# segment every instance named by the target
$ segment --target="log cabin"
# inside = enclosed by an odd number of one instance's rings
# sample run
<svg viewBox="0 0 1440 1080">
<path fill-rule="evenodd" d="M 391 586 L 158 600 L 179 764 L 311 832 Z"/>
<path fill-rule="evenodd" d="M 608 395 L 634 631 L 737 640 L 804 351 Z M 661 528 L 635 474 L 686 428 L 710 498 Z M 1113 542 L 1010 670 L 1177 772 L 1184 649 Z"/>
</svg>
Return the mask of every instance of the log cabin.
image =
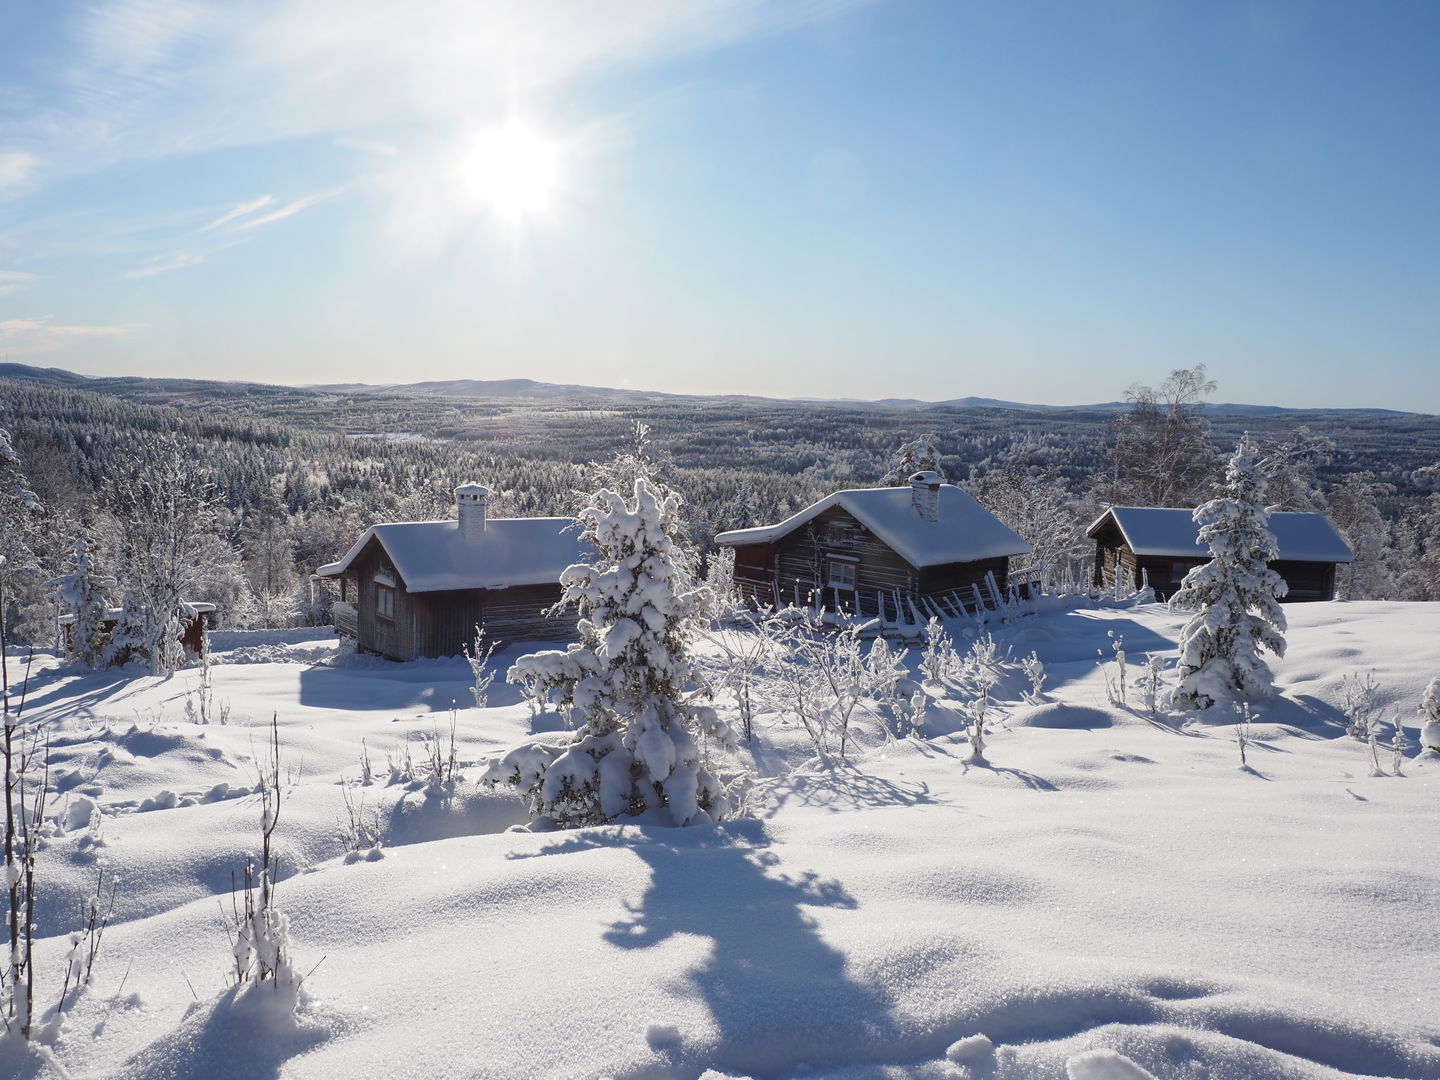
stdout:
<svg viewBox="0 0 1440 1080">
<path fill-rule="evenodd" d="M 370 527 L 339 561 L 317 568 L 316 577 L 338 582 L 338 596 L 331 607 L 337 632 L 354 640 L 357 648 L 397 660 L 458 655 L 472 641 L 477 624 L 484 629 L 488 640 L 505 643 L 565 639 L 574 628 L 545 614 L 562 597 L 558 577 L 567 566 L 588 560 L 593 553 L 570 518 L 486 518 L 486 487 L 466 483 L 455 490 L 457 513 L 455 520 L 381 524 Z"/>
<path fill-rule="evenodd" d="M 1086 531 L 1096 544 L 1093 582 L 1098 587 L 1112 587 L 1120 572 L 1134 583 L 1148 582 L 1158 600 L 1167 600 L 1177 590 L 1189 570 L 1210 560 L 1209 550 L 1198 541 L 1199 528 L 1190 509 L 1110 506 Z M 1353 550 L 1322 513 L 1276 512 L 1269 514 L 1268 527 L 1278 543 L 1279 557 L 1268 564 L 1287 582 L 1288 590 L 1281 602 L 1297 602 L 1334 600 L 1336 565 L 1352 562 Z"/>
<path fill-rule="evenodd" d="M 997 604 L 1010 586 L 1009 559 L 1032 553 L 1029 545 L 961 488 L 943 482 L 936 472 L 919 472 L 910 477 L 908 486 L 845 490 L 834 493 L 778 524 L 719 533 L 714 543 L 735 549 L 734 577 L 738 594 L 757 606 L 818 605 L 888 620 L 905 621 Z"/>
</svg>

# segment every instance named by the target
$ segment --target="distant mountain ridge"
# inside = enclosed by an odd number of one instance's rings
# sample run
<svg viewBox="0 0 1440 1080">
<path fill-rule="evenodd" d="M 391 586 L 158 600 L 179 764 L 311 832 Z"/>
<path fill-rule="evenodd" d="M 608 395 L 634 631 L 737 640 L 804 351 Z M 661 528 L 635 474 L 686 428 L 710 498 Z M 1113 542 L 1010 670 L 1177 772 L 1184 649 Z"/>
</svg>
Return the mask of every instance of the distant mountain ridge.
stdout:
<svg viewBox="0 0 1440 1080">
<path fill-rule="evenodd" d="M 758 395 L 724 394 L 681 394 L 643 390 L 546 383 L 526 378 L 487 380 L 439 380 L 400 384 L 339 383 L 292 386 L 228 380 L 130 376 L 87 376 L 61 369 L 6 362 L 0 364 L 0 378 L 33 382 L 51 386 L 123 394 L 143 393 L 150 396 L 205 394 L 221 398 L 251 397 L 264 393 L 305 393 L 365 395 L 402 395 L 426 397 L 500 399 L 546 403 L 597 402 L 637 403 L 657 399 L 732 400 L 792 402 L 800 401 L 858 408 L 932 408 L 936 407 L 989 409 L 1036 413 L 1080 413 L 1115 412 L 1128 408 L 1125 402 L 1064 405 L 1025 403 L 971 396 L 935 401 L 907 398 L 868 399 L 840 398 L 768 398 Z M 1237 403 L 1210 403 L 1206 409 L 1213 414 L 1269 416 L 1298 412 L 1353 415 L 1428 416 L 1432 414 L 1374 408 L 1305 408 Z"/>
</svg>

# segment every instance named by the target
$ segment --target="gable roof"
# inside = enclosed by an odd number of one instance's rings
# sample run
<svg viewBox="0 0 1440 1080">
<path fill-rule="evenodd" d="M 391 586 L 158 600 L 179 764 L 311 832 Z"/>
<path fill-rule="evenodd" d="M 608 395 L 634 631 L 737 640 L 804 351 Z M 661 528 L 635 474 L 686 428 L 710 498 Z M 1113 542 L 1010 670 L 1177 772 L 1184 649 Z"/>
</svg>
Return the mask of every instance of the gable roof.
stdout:
<svg viewBox="0 0 1440 1080">
<path fill-rule="evenodd" d="M 725 546 L 771 543 L 793 532 L 833 507 L 841 506 L 913 566 L 917 568 L 1032 553 L 1029 545 L 970 495 L 955 485 L 946 484 L 938 486 L 938 521 L 928 522 L 915 510 L 910 486 L 843 490 L 830 495 L 778 524 L 718 533 L 715 543 Z"/>
<path fill-rule="evenodd" d="M 378 540 L 410 593 L 555 583 L 566 566 L 585 561 L 594 553 L 570 518 L 489 518 L 481 535 L 467 542 L 455 520 L 375 525 L 368 529 L 341 560 L 318 568 L 319 576 L 337 576 L 344 572 L 372 539 Z"/>
<path fill-rule="evenodd" d="M 1209 559 L 1210 551 L 1198 541 L 1198 527 L 1189 508 L 1115 507 L 1108 508 L 1087 530 L 1087 535 L 1093 538 L 1107 519 L 1113 519 L 1130 549 L 1137 555 Z M 1279 561 L 1350 563 L 1354 557 L 1352 549 L 1322 513 L 1274 512 L 1269 515 L 1268 527 L 1277 540 Z"/>
</svg>

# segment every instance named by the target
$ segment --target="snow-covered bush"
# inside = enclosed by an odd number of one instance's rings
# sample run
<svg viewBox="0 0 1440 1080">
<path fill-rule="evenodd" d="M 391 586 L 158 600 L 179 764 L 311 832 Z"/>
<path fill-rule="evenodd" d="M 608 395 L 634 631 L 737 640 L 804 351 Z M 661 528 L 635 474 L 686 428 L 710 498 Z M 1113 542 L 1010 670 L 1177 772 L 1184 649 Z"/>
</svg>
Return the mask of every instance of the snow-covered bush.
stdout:
<svg viewBox="0 0 1440 1080">
<path fill-rule="evenodd" d="M 1172 608 L 1195 611 L 1182 630 L 1179 645 L 1178 683 L 1170 697 L 1177 707 L 1206 708 L 1237 690 L 1243 698 L 1266 696 L 1273 691 L 1273 673 L 1259 654 L 1262 649 L 1284 656 L 1286 619 L 1277 601 L 1288 590 L 1285 581 L 1267 565 L 1278 553 L 1265 506 L 1265 481 L 1259 469 L 1259 454 L 1247 434 L 1241 437 L 1227 469 L 1223 496 L 1197 507 L 1193 516 L 1200 527 L 1198 540 L 1209 547 L 1212 560 L 1191 570 L 1170 602 Z"/>
<path fill-rule="evenodd" d="M 1425 751 L 1440 754 L 1440 676 L 1430 681 L 1420 703 L 1418 710 L 1422 719 L 1420 742 Z"/>
<path fill-rule="evenodd" d="M 1146 711 L 1154 714 L 1159 711 L 1162 698 L 1162 678 L 1166 662 L 1163 656 L 1149 652 L 1146 656 L 1146 663 L 1136 684 Z"/>
<path fill-rule="evenodd" d="M 1031 684 L 1031 688 L 1028 698 L 1031 703 L 1039 703 L 1043 697 L 1043 686 L 1047 677 L 1044 664 L 1040 659 L 1037 652 L 1032 650 L 1031 654 L 1021 659 L 1021 669 Z"/>
<path fill-rule="evenodd" d="M 1379 688 L 1372 674 L 1355 672 L 1342 677 L 1340 692 L 1340 709 L 1346 719 L 1346 733 L 1363 742 L 1368 742 L 1372 733 L 1379 706 L 1376 696 Z"/>
<path fill-rule="evenodd" d="M 258 869 L 253 858 L 246 856 L 243 874 L 243 899 L 233 907 L 235 926 L 230 945 L 236 985 L 252 983 L 258 988 L 272 987 L 282 1011 L 293 1013 L 298 1004 L 302 977 L 295 967 L 290 949 L 289 918 L 279 910 L 275 902 L 275 864 L 272 840 L 279 820 L 281 803 L 278 720 L 272 716 L 270 757 L 260 768 L 257 787 L 261 797 L 261 853 Z"/>
<path fill-rule="evenodd" d="M 1111 648 L 1116 667 L 1116 673 L 1114 677 L 1106 666 L 1103 650 L 1096 650 L 1100 658 L 1099 663 L 1105 678 L 1107 697 L 1111 705 L 1126 706 L 1127 655 L 1124 646 L 1124 637 L 1111 630 L 1106 633 L 1111 643 Z"/>
<path fill-rule="evenodd" d="M 731 747 L 735 733 L 686 686 L 697 676 L 687 648 L 705 601 L 704 590 L 684 587 L 675 544 L 679 495 L 657 491 L 642 477 L 636 479 L 630 500 L 611 490 L 599 490 L 579 516 L 584 535 L 600 554 L 597 563 L 572 565 L 561 574 L 563 602 L 577 605 L 579 641 L 563 651 L 547 650 L 519 658 L 507 674 L 509 681 L 529 684 L 537 694 L 555 693 L 578 722 L 577 729 L 552 742 L 528 743 L 488 762 L 482 780 L 515 785 L 533 813 L 563 826 L 584 826 L 663 808 L 677 824 L 717 818 L 731 809 L 724 787 L 707 766 L 701 742 L 709 740 Z"/>
</svg>

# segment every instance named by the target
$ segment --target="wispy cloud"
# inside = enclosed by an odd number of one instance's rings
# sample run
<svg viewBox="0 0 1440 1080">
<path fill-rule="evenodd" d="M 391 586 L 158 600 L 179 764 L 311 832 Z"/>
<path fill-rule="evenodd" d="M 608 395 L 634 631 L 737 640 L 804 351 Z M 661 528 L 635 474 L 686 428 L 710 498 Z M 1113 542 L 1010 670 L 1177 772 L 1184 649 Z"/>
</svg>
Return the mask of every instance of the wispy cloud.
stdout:
<svg viewBox="0 0 1440 1080">
<path fill-rule="evenodd" d="M 58 324 L 50 317 L 42 316 L 34 319 L 12 319 L 0 321 L 0 349 L 11 355 L 23 355 L 54 351 L 82 339 L 124 338 L 139 329 L 138 325 L 105 326 Z"/>
<path fill-rule="evenodd" d="M 6 271 L 0 270 L 0 296 L 12 294 L 19 291 L 35 279 L 36 275 L 30 273 L 15 271 Z"/>
<path fill-rule="evenodd" d="M 195 231 L 199 233 L 206 233 L 218 228 L 236 219 L 260 209 L 270 204 L 273 200 L 273 196 L 266 194 L 248 202 L 239 204 Z"/>
<path fill-rule="evenodd" d="M 177 252 L 144 260 L 141 265 L 121 275 L 125 279 L 142 279 L 201 264 L 205 261 L 203 255 L 191 252 Z"/>
<path fill-rule="evenodd" d="M 0 195 L 8 189 L 20 188 L 30 178 L 39 162 L 37 156 L 24 151 L 0 151 Z"/>
<path fill-rule="evenodd" d="M 338 190 L 332 190 L 296 199 L 267 214 L 242 221 L 236 228 L 240 230 L 246 230 L 263 226 L 288 218 L 305 210 L 338 194 Z"/>
<path fill-rule="evenodd" d="M 45 107 L 33 110 L 22 143 L 65 154 L 74 167 L 100 167 L 116 158 L 155 157 L 323 134 L 386 146 L 383 130 L 415 123 L 444 126 L 500 117 L 518 100 L 606 69 L 713 49 L 810 22 L 863 0 L 611 0 L 603 4 L 577 4 L 570 0 L 528 0 L 524 3 L 465 3 L 449 0 L 263 0 L 241 6 L 221 0 L 112 0 L 90 6 L 76 17 L 75 53 L 62 59 L 59 82 Z"/>
</svg>

